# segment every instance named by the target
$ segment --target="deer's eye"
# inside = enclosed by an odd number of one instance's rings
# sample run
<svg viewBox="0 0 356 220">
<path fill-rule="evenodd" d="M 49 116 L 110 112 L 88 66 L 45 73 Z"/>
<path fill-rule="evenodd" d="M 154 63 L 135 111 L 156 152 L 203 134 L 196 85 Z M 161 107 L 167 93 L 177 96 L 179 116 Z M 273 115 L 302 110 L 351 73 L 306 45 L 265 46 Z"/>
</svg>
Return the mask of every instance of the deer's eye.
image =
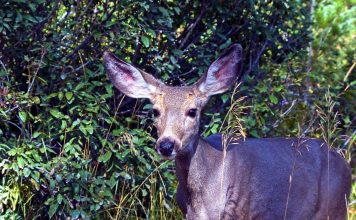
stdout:
<svg viewBox="0 0 356 220">
<path fill-rule="evenodd" d="M 152 111 L 155 118 L 159 117 L 160 115 L 160 113 L 158 109 L 153 109 Z"/>
<path fill-rule="evenodd" d="M 196 117 L 197 111 L 197 109 L 193 108 L 194 109 L 189 109 L 187 112 L 187 116 L 188 116 L 192 118 Z"/>
</svg>

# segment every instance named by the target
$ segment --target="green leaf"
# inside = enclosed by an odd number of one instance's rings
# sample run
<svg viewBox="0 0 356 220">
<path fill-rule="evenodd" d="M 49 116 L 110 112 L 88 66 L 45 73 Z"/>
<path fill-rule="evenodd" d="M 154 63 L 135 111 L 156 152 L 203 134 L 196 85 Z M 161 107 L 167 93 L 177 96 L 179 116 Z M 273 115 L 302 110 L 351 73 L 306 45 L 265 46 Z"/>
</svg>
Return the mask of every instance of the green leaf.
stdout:
<svg viewBox="0 0 356 220">
<path fill-rule="evenodd" d="M 31 155 L 33 156 L 33 158 L 37 161 L 35 162 L 40 162 L 41 161 L 41 157 L 36 153 Z"/>
<path fill-rule="evenodd" d="M 251 136 L 258 138 L 260 138 L 260 137 L 257 132 L 256 130 L 253 130 L 249 132 Z"/>
<path fill-rule="evenodd" d="M 179 7 L 174 7 L 174 9 L 176 13 L 176 14 L 180 14 L 181 10 Z"/>
<path fill-rule="evenodd" d="M 112 197 L 112 193 L 108 190 L 103 190 L 99 192 L 99 196 L 103 197 L 107 197 L 111 198 Z"/>
<path fill-rule="evenodd" d="M 51 109 L 50 112 L 51 115 L 56 118 L 61 118 L 62 117 L 62 113 L 60 112 L 56 109 Z"/>
<path fill-rule="evenodd" d="M 13 156 L 17 154 L 18 150 L 15 148 L 13 149 L 12 149 L 8 151 L 7 152 L 7 153 L 9 156 Z"/>
<path fill-rule="evenodd" d="M 150 41 L 148 37 L 143 35 L 141 37 L 141 41 L 145 47 L 149 47 L 150 43 Z"/>
<path fill-rule="evenodd" d="M 104 163 L 108 161 L 111 157 L 112 156 L 112 152 L 111 151 L 107 151 L 105 154 L 101 155 L 98 159 L 99 162 L 103 162 Z"/>
<path fill-rule="evenodd" d="M 36 10 L 36 5 L 32 3 L 29 3 L 28 5 L 32 12 L 35 12 Z"/>
<path fill-rule="evenodd" d="M 226 104 L 227 99 L 228 100 L 230 96 L 229 94 L 223 94 L 221 97 L 221 98 L 224 104 L 225 102 Z"/>
<path fill-rule="evenodd" d="M 79 119 L 77 119 L 77 120 L 73 122 L 71 128 L 73 128 L 77 126 L 79 123 L 80 125 L 81 120 Z"/>
<path fill-rule="evenodd" d="M 40 104 L 41 101 L 39 97 L 38 96 L 34 96 L 36 97 L 33 97 L 33 100 L 35 104 Z"/>
<path fill-rule="evenodd" d="M 63 98 L 63 92 L 59 92 L 58 95 L 59 100 L 62 100 Z"/>
<path fill-rule="evenodd" d="M 122 129 L 115 129 L 112 131 L 112 135 L 114 136 L 118 136 L 122 135 L 123 132 Z"/>
<path fill-rule="evenodd" d="M 66 91 L 65 96 L 68 101 L 72 99 L 73 95 L 73 93 L 71 92 L 67 92 Z"/>
<path fill-rule="evenodd" d="M 279 92 L 283 89 L 283 85 L 278 85 L 280 86 L 276 86 L 274 89 L 275 92 Z"/>
<path fill-rule="evenodd" d="M 51 204 L 49 210 L 48 214 L 51 219 L 57 210 L 58 208 L 58 203 L 55 202 Z"/>
<path fill-rule="evenodd" d="M 92 125 L 88 125 L 85 127 L 86 131 L 90 134 L 93 134 L 94 129 Z"/>
<path fill-rule="evenodd" d="M 24 122 L 26 121 L 27 117 L 27 116 L 26 112 L 22 111 L 20 113 L 19 111 L 19 116 L 21 121 Z"/>
<path fill-rule="evenodd" d="M 62 202 L 64 199 L 64 197 L 60 194 L 58 194 L 57 198 L 57 202 L 58 204 L 62 204 Z"/>
<path fill-rule="evenodd" d="M 81 214 L 79 210 L 74 210 L 71 214 L 72 219 L 78 219 L 80 215 Z"/>
<path fill-rule="evenodd" d="M 147 194 L 148 194 L 146 189 L 142 189 L 141 193 L 142 191 L 142 194 L 143 197 L 147 196 Z"/>
<path fill-rule="evenodd" d="M 274 104 L 277 104 L 278 102 L 278 100 L 276 96 L 272 95 L 269 96 L 270 101 Z"/>
<path fill-rule="evenodd" d="M 164 9 L 166 8 L 160 7 L 158 8 L 161 13 L 165 16 L 169 16 L 169 14 L 168 10 Z"/>
<path fill-rule="evenodd" d="M 21 169 L 24 168 L 25 164 L 25 161 L 22 157 L 18 157 L 17 159 L 17 163 L 20 169 L 21 167 Z"/>
<path fill-rule="evenodd" d="M 67 122 L 64 120 L 62 120 L 61 123 L 61 128 L 63 131 L 66 127 L 67 129 Z"/>
<path fill-rule="evenodd" d="M 23 171 L 24 172 L 24 176 L 27 177 L 29 177 L 31 173 L 31 170 L 29 168 L 25 167 Z"/>
<path fill-rule="evenodd" d="M 15 21 L 17 22 L 15 23 L 18 23 L 22 21 L 23 19 L 22 14 L 21 13 L 17 13 L 17 16 Z"/>
<path fill-rule="evenodd" d="M 87 131 L 85 126 L 82 124 L 80 124 L 79 129 L 84 135 L 87 135 Z"/>
<path fill-rule="evenodd" d="M 123 177 L 127 180 L 130 180 L 131 178 L 131 176 L 126 172 L 120 172 L 119 175 Z"/>
<path fill-rule="evenodd" d="M 177 62 L 176 58 L 174 56 L 170 56 L 170 61 L 171 59 L 172 64 L 176 64 Z"/>
</svg>

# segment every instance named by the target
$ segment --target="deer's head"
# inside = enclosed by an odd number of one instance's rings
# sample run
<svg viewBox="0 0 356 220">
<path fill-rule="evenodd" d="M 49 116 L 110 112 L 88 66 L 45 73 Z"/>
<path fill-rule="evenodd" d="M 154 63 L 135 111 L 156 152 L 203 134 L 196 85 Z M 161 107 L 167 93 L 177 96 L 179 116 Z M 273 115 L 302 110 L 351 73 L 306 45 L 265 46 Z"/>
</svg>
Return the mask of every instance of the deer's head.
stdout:
<svg viewBox="0 0 356 220">
<path fill-rule="evenodd" d="M 166 159 L 175 157 L 175 155 L 186 151 L 190 149 L 198 139 L 199 124 L 200 116 L 202 109 L 207 102 L 210 96 L 225 92 L 237 79 L 241 71 L 242 55 L 243 51 L 241 46 L 237 44 L 233 44 L 215 61 L 211 65 L 206 73 L 192 86 L 175 87 L 167 86 L 152 76 L 119 59 L 109 52 L 104 52 L 104 61 L 105 67 L 111 81 L 115 87 L 128 96 L 134 98 L 149 98 L 153 105 L 153 110 L 155 117 L 155 123 L 158 133 L 158 139 L 156 145 L 156 150 Z"/>
</svg>

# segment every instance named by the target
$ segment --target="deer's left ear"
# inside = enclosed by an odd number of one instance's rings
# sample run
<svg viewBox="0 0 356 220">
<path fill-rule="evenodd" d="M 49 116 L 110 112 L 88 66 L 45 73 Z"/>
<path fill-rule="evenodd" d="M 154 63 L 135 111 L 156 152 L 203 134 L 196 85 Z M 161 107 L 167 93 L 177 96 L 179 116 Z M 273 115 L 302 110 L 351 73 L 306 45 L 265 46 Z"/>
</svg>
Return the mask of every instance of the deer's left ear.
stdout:
<svg viewBox="0 0 356 220">
<path fill-rule="evenodd" d="M 209 96 L 225 92 L 236 80 L 241 75 L 242 63 L 243 50 L 240 44 L 234 44 L 228 48 L 217 60 L 212 63 L 207 72 L 207 73 L 202 76 L 196 84 L 197 89 L 206 96 Z"/>
</svg>

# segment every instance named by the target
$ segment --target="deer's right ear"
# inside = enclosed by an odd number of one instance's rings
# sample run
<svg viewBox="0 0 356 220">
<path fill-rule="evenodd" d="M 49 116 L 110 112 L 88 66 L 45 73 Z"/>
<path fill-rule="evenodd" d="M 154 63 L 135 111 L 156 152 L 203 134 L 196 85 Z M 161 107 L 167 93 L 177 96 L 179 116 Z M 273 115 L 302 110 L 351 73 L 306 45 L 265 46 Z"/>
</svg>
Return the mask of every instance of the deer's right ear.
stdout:
<svg viewBox="0 0 356 220">
<path fill-rule="evenodd" d="M 103 56 L 105 69 L 111 81 L 115 87 L 128 96 L 134 98 L 147 98 L 152 99 L 154 94 L 158 87 L 161 82 L 157 80 L 152 76 L 119 59 L 115 55 L 110 52 L 104 52 Z"/>
</svg>

